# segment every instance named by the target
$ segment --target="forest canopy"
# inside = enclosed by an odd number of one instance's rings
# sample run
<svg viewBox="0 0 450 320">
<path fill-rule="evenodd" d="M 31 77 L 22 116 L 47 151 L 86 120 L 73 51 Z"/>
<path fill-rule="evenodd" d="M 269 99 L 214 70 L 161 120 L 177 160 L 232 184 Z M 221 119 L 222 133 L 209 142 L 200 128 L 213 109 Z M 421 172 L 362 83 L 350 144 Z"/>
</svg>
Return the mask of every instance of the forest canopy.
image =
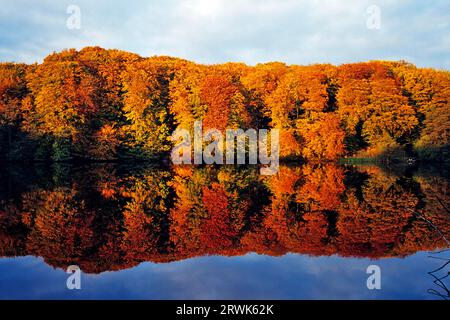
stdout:
<svg viewBox="0 0 450 320">
<path fill-rule="evenodd" d="M 413 156 L 425 160 L 448 161 L 450 138 L 450 71 L 419 68 L 407 62 L 377 61 L 339 65 L 321 64 L 302 66 L 273 62 L 250 66 L 240 63 L 228 63 L 217 65 L 204 65 L 176 58 L 162 56 L 145 58 L 132 53 L 95 47 L 88 47 L 79 51 L 72 49 L 50 54 L 41 64 L 0 63 L 0 160 L 39 160 L 43 161 L 151 159 L 168 153 L 172 146 L 170 135 L 177 128 L 193 129 L 194 120 L 202 120 L 205 128 L 280 129 L 280 156 L 285 159 L 330 160 L 345 157 Z"/>
</svg>

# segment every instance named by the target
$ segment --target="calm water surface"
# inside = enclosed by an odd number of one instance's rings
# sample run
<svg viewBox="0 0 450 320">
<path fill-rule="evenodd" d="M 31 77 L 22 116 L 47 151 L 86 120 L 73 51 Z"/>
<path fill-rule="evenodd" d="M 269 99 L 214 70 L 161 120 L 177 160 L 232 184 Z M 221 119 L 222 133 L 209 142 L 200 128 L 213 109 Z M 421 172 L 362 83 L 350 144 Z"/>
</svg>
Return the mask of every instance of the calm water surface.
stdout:
<svg viewBox="0 0 450 320">
<path fill-rule="evenodd" d="M 260 176 L 257 168 L 225 166 L 221 167 L 175 167 L 171 168 L 99 164 L 84 166 L 57 165 L 51 166 L 3 166 L 0 170 L 0 298 L 5 299 L 239 299 L 449 299 L 450 244 L 450 201 L 448 171 L 444 168 L 416 167 L 386 169 L 374 166 L 340 166 L 333 164 L 312 164 L 301 166 L 282 166 L 276 176 Z M 68 265 L 77 265 L 82 269 L 81 290 L 67 290 Z M 381 290 L 368 290 L 366 268 L 374 264 L 381 268 Z"/>
</svg>

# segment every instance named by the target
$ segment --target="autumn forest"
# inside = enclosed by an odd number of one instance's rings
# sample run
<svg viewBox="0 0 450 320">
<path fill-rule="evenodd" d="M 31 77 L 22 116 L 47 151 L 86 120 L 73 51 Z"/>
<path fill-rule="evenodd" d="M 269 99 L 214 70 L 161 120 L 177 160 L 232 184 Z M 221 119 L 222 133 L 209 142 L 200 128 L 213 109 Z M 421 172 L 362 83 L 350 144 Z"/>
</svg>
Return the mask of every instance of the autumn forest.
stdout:
<svg viewBox="0 0 450 320">
<path fill-rule="evenodd" d="M 241 63 L 206 65 L 166 56 L 143 57 L 124 51 L 88 47 L 78 51 L 72 49 L 48 55 L 43 62 L 34 64 L 0 63 L 0 263 L 0 273 L 6 275 L 0 282 L 0 293 L 7 297 L 23 294 L 27 287 L 52 294 L 57 287 L 65 291 L 51 297 L 76 297 L 65 287 L 68 266 L 78 266 L 83 274 L 102 274 L 97 277 L 82 277 L 85 297 L 91 298 L 98 282 L 114 275 L 114 280 L 97 291 L 107 296 L 117 288 L 119 298 L 140 290 L 146 295 L 154 289 L 155 298 L 165 297 L 164 291 L 174 296 L 186 289 L 193 298 L 188 280 L 197 273 L 207 295 L 224 285 L 238 292 L 234 297 L 245 297 L 238 285 L 250 279 L 256 291 L 269 296 L 278 290 L 290 298 L 309 293 L 302 285 L 311 274 L 325 276 L 319 291 L 346 290 L 353 295 L 360 286 L 366 295 L 366 262 L 383 266 L 383 295 L 397 285 L 403 298 L 405 280 L 400 279 L 403 272 L 409 272 L 405 279 L 423 279 L 433 268 L 428 258 L 422 259 L 424 252 L 445 252 L 450 246 L 449 154 L 450 150 L 450 71 L 417 67 L 407 62 L 374 61 L 339 65 L 319 64 L 304 66 L 273 62 L 251 66 Z M 174 148 L 173 133 L 179 128 L 189 135 L 200 119 L 204 130 L 216 129 L 223 133 L 228 129 L 274 129 L 279 144 L 276 174 L 263 175 L 258 165 L 182 165 L 168 159 Z M 172 287 L 170 278 L 181 279 L 179 287 Z M 127 284 L 146 282 L 151 284 L 136 288 Z M 387 265 L 401 261 L 407 268 Z M 220 268 L 226 269 L 229 276 L 221 277 Z M 333 281 L 338 278 L 346 281 L 343 286 Z"/>
<path fill-rule="evenodd" d="M 431 161 L 448 161 L 449 144 L 450 90 L 450 72 L 419 68 L 406 62 L 377 61 L 336 66 L 325 64 L 302 66 L 274 62 L 250 66 L 240 63 L 229 63 L 218 65 L 203 65 L 176 58 L 166 57 L 144 58 L 132 53 L 95 47 L 88 47 L 78 51 L 73 49 L 51 54 L 40 64 L 0 63 L 0 160 L 37 160 L 42 161 L 151 159 L 166 154 L 171 148 L 170 134 L 177 128 L 191 129 L 195 120 L 201 119 L 205 128 L 275 128 L 280 129 L 280 156 L 285 159 L 330 160 L 345 157 L 370 158 L 401 158 L 406 156 Z"/>
</svg>

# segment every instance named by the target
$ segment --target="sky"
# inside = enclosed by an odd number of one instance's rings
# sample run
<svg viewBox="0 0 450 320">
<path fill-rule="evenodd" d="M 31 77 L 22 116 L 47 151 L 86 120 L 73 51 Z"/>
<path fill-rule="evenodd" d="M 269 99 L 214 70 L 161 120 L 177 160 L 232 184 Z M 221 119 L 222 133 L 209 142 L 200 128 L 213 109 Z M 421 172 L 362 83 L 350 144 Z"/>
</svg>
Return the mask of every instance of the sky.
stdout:
<svg viewBox="0 0 450 320">
<path fill-rule="evenodd" d="M 425 1 L 421 0 L 203 0 L 147 0 L 127 1 L 105 0 L 0 0 L 0 62 L 8 61 L 32 63 L 41 61 L 49 53 L 69 48 L 81 49 L 86 46 L 96 46 L 119 49 L 137 53 L 143 56 L 168 55 L 208 64 L 230 62 L 243 62 L 250 65 L 272 61 L 280 61 L 290 64 L 330 63 L 335 64 L 374 60 L 406 60 L 419 66 L 450 70 L 450 0 Z"/>
</svg>

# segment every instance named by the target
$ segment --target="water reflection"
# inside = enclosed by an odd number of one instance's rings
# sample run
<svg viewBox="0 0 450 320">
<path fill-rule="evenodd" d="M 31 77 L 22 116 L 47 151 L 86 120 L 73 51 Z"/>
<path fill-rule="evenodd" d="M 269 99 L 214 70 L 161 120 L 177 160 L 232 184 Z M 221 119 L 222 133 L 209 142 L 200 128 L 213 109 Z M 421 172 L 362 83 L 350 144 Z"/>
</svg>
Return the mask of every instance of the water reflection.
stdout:
<svg viewBox="0 0 450 320">
<path fill-rule="evenodd" d="M 450 290 L 447 283 L 450 276 L 450 257 L 447 255 L 443 255 L 449 253 L 450 249 L 446 249 L 448 250 L 443 250 L 435 253 L 429 256 L 429 258 L 436 259 L 441 261 L 441 265 L 429 272 L 428 273 L 433 279 L 434 286 L 432 288 L 428 289 L 428 293 L 448 301 L 450 298 Z"/>
<path fill-rule="evenodd" d="M 438 174 L 418 169 L 394 173 L 374 166 L 357 167 L 345 167 L 332 164 L 313 164 L 302 166 L 282 166 L 277 176 L 260 176 L 257 168 L 225 166 L 219 168 L 183 166 L 169 168 L 117 166 L 112 163 L 77 167 L 61 165 L 50 167 L 7 167 L 0 171 L 0 256 L 7 257 L 32 255 L 43 258 L 48 265 L 64 269 L 69 265 L 76 264 L 86 273 L 96 273 L 130 268 L 144 262 L 167 262 L 208 255 L 237 256 L 252 252 L 272 256 L 296 253 L 318 256 L 364 257 L 369 258 L 403 257 L 417 252 L 448 248 L 446 240 L 450 235 L 450 219 L 445 207 L 450 207 L 449 181 Z"/>
</svg>

